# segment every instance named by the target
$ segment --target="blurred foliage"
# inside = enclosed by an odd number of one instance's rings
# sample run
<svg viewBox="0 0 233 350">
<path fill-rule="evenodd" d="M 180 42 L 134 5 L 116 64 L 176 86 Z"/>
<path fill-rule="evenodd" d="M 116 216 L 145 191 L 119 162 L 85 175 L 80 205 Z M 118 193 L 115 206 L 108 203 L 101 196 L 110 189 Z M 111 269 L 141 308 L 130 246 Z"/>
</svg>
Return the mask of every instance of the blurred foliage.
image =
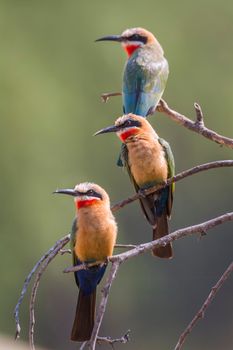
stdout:
<svg viewBox="0 0 233 350">
<path fill-rule="evenodd" d="M 114 203 L 134 192 L 125 173 L 115 165 L 120 143 L 113 135 L 94 138 L 93 133 L 100 128 L 111 124 L 121 113 L 121 99 L 117 97 L 104 106 L 99 99 L 100 92 L 120 90 L 122 73 L 125 57 L 120 47 L 113 43 L 94 43 L 95 39 L 103 35 L 119 33 L 128 27 L 142 26 L 152 31 L 162 44 L 170 66 L 170 76 L 164 96 L 170 106 L 190 117 L 194 117 L 193 102 L 198 101 L 203 108 L 206 125 L 229 137 L 233 137 L 233 44 L 233 4 L 231 0 L 162 1 L 145 0 L 141 2 L 129 1 L 58 1 L 0 0 L 0 40 L 1 44 L 0 67 L 1 124 L 0 133 L 1 171 L 1 238 L 0 253 L 1 257 L 0 332 L 13 336 L 14 332 L 13 309 L 26 275 L 42 254 L 59 238 L 68 232 L 74 213 L 73 202 L 68 198 L 51 196 L 52 191 L 59 187 L 68 187 L 85 180 L 97 182 L 108 191 Z M 175 258 L 171 261 L 154 260 L 149 254 L 130 261 L 122 267 L 113 287 L 101 334 L 119 336 L 130 328 L 132 332 L 132 341 L 123 347 L 127 349 L 171 349 L 182 331 L 199 307 L 213 285 L 232 258 L 232 223 L 217 228 L 200 240 L 195 237 L 178 241 L 174 244 Z M 68 255 L 56 259 L 42 279 L 36 307 L 36 341 L 42 346 L 52 349 L 77 349 L 76 345 L 70 343 L 69 336 L 76 304 L 77 290 L 72 276 L 62 276 L 62 269 L 71 263 Z M 218 169 L 194 176 L 177 184 L 171 228 L 175 229 L 203 221 L 232 209 L 233 169 Z M 157 132 L 170 142 L 175 156 L 177 172 L 203 162 L 232 158 L 232 151 L 217 145 L 175 124 L 162 114 L 150 119 Z M 203 320 L 188 339 L 186 349 L 232 350 L 232 277 L 220 292 Z M 143 242 L 151 239 L 151 231 L 142 216 L 137 202 L 116 213 L 119 226 L 118 242 Z M 23 340 L 27 336 L 28 306 L 25 300 L 21 308 Z"/>
</svg>

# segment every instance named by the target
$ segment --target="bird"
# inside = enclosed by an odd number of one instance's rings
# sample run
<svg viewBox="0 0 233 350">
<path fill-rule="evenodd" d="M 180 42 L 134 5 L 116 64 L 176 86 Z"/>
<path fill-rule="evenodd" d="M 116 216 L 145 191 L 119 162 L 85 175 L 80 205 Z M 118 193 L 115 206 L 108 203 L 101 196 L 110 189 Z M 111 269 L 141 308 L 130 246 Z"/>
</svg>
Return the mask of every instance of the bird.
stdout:
<svg viewBox="0 0 233 350">
<path fill-rule="evenodd" d="M 74 266 L 84 264 L 91 264 L 91 267 L 74 272 L 76 283 L 79 289 L 76 311 L 71 334 L 71 340 L 83 342 L 90 339 L 94 325 L 96 297 L 96 289 L 102 278 L 106 269 L 108 257 L 112 256 L 114 246 L 116 241 L 117 231 L 117 225 L 110 208 L 110 200 L 106 191 L 98 185 L 90 182 L 85 182 L 76 185 L 74 189 L 57 189 L 54 193 L 70 195 L 74 197 L 76 212 L 75 219 L 72 226 L 71 239 L 71 247 Z"/>
<path fill-rule="evenodd" d="M 99 130 L 94 134 L 97 135 L 111 132 L 115 132 L 122 142 L 123 146 L 121 152 L 121 158 L 131 180 L 137 193 L 156 185 L 161 184 L 169 178 L 174 176 L 175 170 L 175 164 L 173 155 L 169 143 L 159 137 L 149 122 L 143 117 L 130 113 L 120 117 L 115 121 L 115 125 Z M 139 198 L 142 210 L 147 220 L 153 229 L 153 240 L 157 239 L 169 234 L 168 220 L 171 215 L 173 200 L 174 182 L 155 193 L 149 194 L 144 197 L 142 196 Z M 156 247 L 152 250 L 153 255 L 163 258 L 172 258 L 173 254 L 172 247 L 169 242 L 166 246 Z"/>
<path fill-rule="evenodd" d="M 163 48 L 153 34 L 144 28 L 138 27 L 136 28 L 127 29 L 120 35 L 111 35 L 102 37 L 96 40 L 97 42 L 104 41 L 113 41 L 121 43 L 122 47 L 126 51 L 128 58 L 125 65 L 123 75 L 122 98 L 123 96 L 123 114 L 131 113 L 145 117 L 151 114 L 153 114 L 163 94 L 166 84 L 168 78 L 169 70 L 168 62 L 164 56 Z"/>
</svg>

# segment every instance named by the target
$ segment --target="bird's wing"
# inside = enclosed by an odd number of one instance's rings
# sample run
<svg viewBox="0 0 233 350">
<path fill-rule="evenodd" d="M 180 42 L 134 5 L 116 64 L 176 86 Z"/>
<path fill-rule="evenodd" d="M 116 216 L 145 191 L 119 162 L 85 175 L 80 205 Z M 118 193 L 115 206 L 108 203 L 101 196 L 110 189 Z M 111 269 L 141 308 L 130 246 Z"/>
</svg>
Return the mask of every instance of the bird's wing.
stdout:
<svg viewBox="0 0 233 350">
<path fill-rule="evenodd" d="M 121 147 L 121 155 L 120 157 L 123 165 L 126 169 L 128 173 L 130 179 L 134 186 L 136 191 L 137 191 L 139 190 L 139 186 L 137 185 L 131 172 L 131 171 L 128 159 L 128 150 L 126 144 L 123 143 Z"/>
<path fill-rule="evenodd" d="M 168 176 L 169 178 L 174 176 L 175 174 L 175 163 L 172 151 L 168 142 L 161 138 L 159 138 L 159 141 L 163 148 L 167 162 L 168 166 Z M 169 190 L 168 200 L 167 205 L 167 211 L 168 216 L 170 216 L 173 202 L 173 195 L 175 187 L 175 183 L 172 183 L 172 184 L 168 186 Z"/>
<path fill-rule="evenodd" d="M 76 217 L 73 221 L 71 231 L 71 239 L 70 243 L 71 249 L 72 254 L 73 266 L 79 265 L 80 263 L 75 255 L 74 251 L 74 247 L 76 242 L 76 233 L 78 229 L 77 220 L 77 218 Z M 77 273 L 74 273 L 76 283 L 79 287 L 79 283 Z"/>
<path fill-rule="evenodd" d="M 147 116 L 155 109 L 163 94 L 168 76 L 168 64 L 165 58 L 161 57 L 162 58 L 153 62 L 147 56 L 143 57 L 142 55 L 136 58 L 129 59 L 125 67 L 123 82 L 123 106 L 125 114 L 132 113 L 143 116 Z"/>
</svg>

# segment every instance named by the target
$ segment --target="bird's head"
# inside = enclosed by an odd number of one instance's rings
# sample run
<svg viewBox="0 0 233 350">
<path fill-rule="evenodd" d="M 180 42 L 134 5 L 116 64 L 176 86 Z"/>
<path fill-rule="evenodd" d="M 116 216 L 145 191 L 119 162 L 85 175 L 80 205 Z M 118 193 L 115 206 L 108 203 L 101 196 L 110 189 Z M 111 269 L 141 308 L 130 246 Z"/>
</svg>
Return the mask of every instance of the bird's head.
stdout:
<svg viewBox="0 0 233 350">
<path fill-rule="evenodd" d="M 157 40 L 152 33 L 147 30 L 143 28 L 138 27 L 136 28 L 127 29 L 120 35 L 112 35 L 103 37 L 96 40 L 97 41 L 112 41 L 119 42 L 121 43 L 123 48 L 130 57 L 133 54 L 135 50 L 148 44 L 152 44 L 157 43 L 161 49 L 162 51 L 162 49 Z"/>
<path fill-rule="evenodd" d="M 128 139 L 140 134 L 151 133 L 156 134 L 154 130 L 148 121 L 143 117 L 130 113 L 131 114 L 124 115 L 120 117 L 115 121 L 115 125 L 102 129 L 96 132 L 94 135 L 97 135 L 111 132 L 115 132 L 117 135 L 121 140 L 121 141 L 125 143 Z"/>
<path fill-rule="evenodd" d="M 80 208 L 96 205 L 105 204 L 110 205 L 109 197 L 105 190 L 98 185 L 93 183 L 85 182 L 86 183 L 81 183 L 77 185 L 76 185 L 74 189 L 58 189 L 53 193 L 58 194 L 63 194 L 70 195 L 74 197 L 75 204 L 77 209 L 82 209 Z"/>
</svg>

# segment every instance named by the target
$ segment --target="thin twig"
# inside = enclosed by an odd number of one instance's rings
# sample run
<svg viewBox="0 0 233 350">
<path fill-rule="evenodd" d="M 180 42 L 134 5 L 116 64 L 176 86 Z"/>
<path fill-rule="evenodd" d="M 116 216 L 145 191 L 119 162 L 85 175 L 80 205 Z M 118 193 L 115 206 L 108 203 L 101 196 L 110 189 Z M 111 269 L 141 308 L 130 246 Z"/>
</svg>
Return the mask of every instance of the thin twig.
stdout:
<svg viewBox="0 0 233 350">
<path fill-rule="evenodd" d="M 184 331 L 181 335 L 175 347 L 175 350 L 180 350 L 185 342 L 186 338 L 191 332 L 194 327 L 199 320 L 200 319 L 204 318 L 206 310 L 210 305 L 217 293 L 226 281 L 233 270 L 233 262 L 232 262 L 225 271 L 222 275 L 221 277 L 212 289 L 207 298 L 200 309 L 196 314 L 192 320 Z"/>
<path fill-rule="evenodd" d="M 34 339 L 34 333 L 35 317 L 34 310 L 37 291 L 41 277 L 43 273 L 50 263 L 64 246 L 68 243 L 70 239 L 70 235 L 68 235 L 56 242 L 59 242 L 53 250 L 48 256 L 44 263 L 41 265 L 39 270 L 36 275 L 34 283 L 32 289 L 30 301 L 30 314 L 29 335 L 29 339 L 30 349 L 35 350 Z"/>
<path fill-rule="evenodd" d="M 107 102 L 110 97 L 116 96 L 120 96 L 123 94 L 120 92 L 116 92 L 112 93 L 105 93 L 101 94 L 101 98 L 104 103 L 108 103 Z"/>
<path fill-rule="evenodd" d="M 62 255 L 67 254 L 71 254 L 72 253 L 71 249 L 62 249 L 58 252 Z"/>
<path fill-rule="evenodd" d="M 79 265 L 75 265 L 74 267 L 74 265 L 70 266 L 63 270 L 63 274 L 64 273 L 76 272 L 82 270 L 87 270 L 91 267 L 99 265 L 103 265 L 107 263 L 107 260 L 106 262 L 100 261 L 94 261 L 96 262 L 88 263 L 84 263 Z"/>
<path fill-rule="evenodd" d="M 130 336 L 129 338 L 130 332 L 130 330 L 128 330 L 122 337 L 114 339 L 115 338 L 107 337 L 99 337 L 98 335 L 97 340 L 97 342 L 100 343 L 107 343 L 111 345 L 114 345 L 116 343 L 121 343 L 125 344 L 130 341 Z"/>
<path fill-rule="evenodd" d="M 16 328 L 15 339 L 18 339 L 20 336 L 21 326 L 20 328 L 19 312 L 20 306 L 26 293 L 29 284 L 32 278 L 37 270 L 41 265 L 61 242 L 65 241 L 70 239 L 70 235 L 66 235 L 66 236 L 59 240 L 42 256 L 34 266 L 33 268 L 26 278 L 24 282 L 23 287 L 21 291 L 20 296 L 16 305 L 14 312 L 14 317 L 16 324 Z"/>
<path fill-rule="evenodd" d="M 222 224 L 229 221 L 233 221 L 233 212 L 229 212 L 202 223 L 176 230 L 172 233 L 161 238 L 147 243 L 141 244 L 134 249 L 128 251 L 117 255 L 115 255 L 109 258 L 109 261 L 114 262 L 120 261 L 121 262 L 138 255 L 146 252 L 156 247 L 165 246 L 169 243 L 178 239 L 197 233 L 205 233 L 214 227 Z"/>
<path fill-rule="evenodd" d="M 157 111 L 161 112 L 165 114 L 171 119 L 177 123 L 185 127 L 190 130 L 195 132 L 210 140 L 215 142 L 221 145 L 225 145 L 226 147 L 233 148 L 233 139 L 223 136 L 210 129 L 209 129 L 204 126 L 203 117 L 200 106 L 197 104 L 195 104 L 195 109 L 197 116 L 197 122 L 195 122 L 183 115 L 170 108 L 166 102 L 162 99 L 161 99 L 159 104 L 157 107 Z M 201 123 L 199 122 L 202 121 Z"/>
<path fill-rule="evenodd" d="M 107 303 L 110 290 L 112 284 L 117 274 L 120 265 L 120 261 L 115 261 L 112 265 L 108 275 L 106 281 L 105 285 L 101 292 L 102 292 L 102 296 L 98 309 L 96 317 L 95 322 L 90 341 L 89 340 L 88 345 L 90 350 L 94 350 L 96 345 L 97 338 L 101 324 L 102 324 L 103 317 L 105 313 Z"/>
<path fill-rule="evenodd" d="M 131 249 L 136 248 L 137 245 L 129 244 L 115 244 L 114 248 Z"/>
<path fill-rule="evenodd" d="M 165 182 L 155 186 L 149 188 L 149 189 L 142 191 L 144 195 L 147 195 L 157 191 L 169 185 L 174 182 L 177 182 L 189 176 L 205 171 L 212 169 L 226 167 L 233 167 L 233 160 L 222 160 L 220 161 L 216 161 L 203 164 L 194 167 L 184 171 L 176 175 L 172 178 L 170 178 Z M 113 212 L 118 210 L 131 203 L 137 200 L 141 197 L 142 193 L 137 193 L 132 196 L 117 203 L 110 208 Z"/>
</svg>

